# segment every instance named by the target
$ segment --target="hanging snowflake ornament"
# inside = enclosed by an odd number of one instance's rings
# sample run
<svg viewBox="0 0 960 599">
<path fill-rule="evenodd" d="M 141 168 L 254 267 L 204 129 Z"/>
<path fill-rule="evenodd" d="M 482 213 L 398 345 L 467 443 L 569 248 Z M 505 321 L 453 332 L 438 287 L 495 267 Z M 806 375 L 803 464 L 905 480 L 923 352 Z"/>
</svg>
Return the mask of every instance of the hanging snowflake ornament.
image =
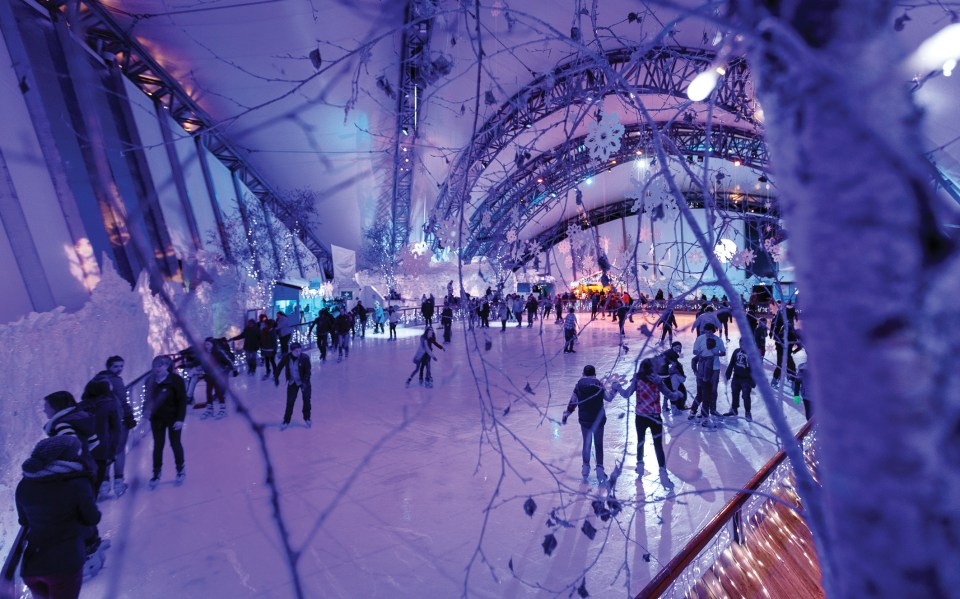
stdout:
<svg viewBox="0 0 960 599">
<path fill-rule="evenodd" d="M 573 265 L 573 257 L 570 255 L 566 255 L 563 260 L 563 263 L 566 269 L 572 269 Z"/>
<path fill-rule="evenodd" d="M 509 243 L 513 243 L 517 241 L 517 234 L 515 231 L 511 230 L 506 232 L 506 239 Z"/>
<path fill-rule="evenodd" d="M 764 248 L 770 256 L 773 261 L 777 263 L 782 263 L 785 258 L 785 253 L 782 244 L 774 243 L 770 239 L 763 241 Z"/>
<path fill-rule="evenodd" d="M 571 244 L 569 239 L 565 239 L 556 245 L 557 250 L 560 254 L 565 255 L 569 255 L 571 251 Z"/>
<path fill-rule="evenodd" d="M 737 268 L 743 269 L 755 261 L 755 255 L 753 251 L 749 249 L 744 249 L 744 250 L 733 255 L 730 260 L 731 265 Z"/>
<path fill-rule="evenodd" d="M 687 254 L 687 258 L 688 262 L 697 263 L 703 263 L 705 259 L 704 254 L 698 249 L 693 249 Z"/>
<path fill-rule="evenodd" d="M 609 160 L 611 155 L 619 149 L 621 144 L 621 139 L 624 133 L 624 126 L 620 123 L 618 114 L 614 113 L 605 114 L 601 113 L 600 120 L 590 125 L 585 143 L 591 157 L 598 162 L 605 162 Z"/>
</svg>

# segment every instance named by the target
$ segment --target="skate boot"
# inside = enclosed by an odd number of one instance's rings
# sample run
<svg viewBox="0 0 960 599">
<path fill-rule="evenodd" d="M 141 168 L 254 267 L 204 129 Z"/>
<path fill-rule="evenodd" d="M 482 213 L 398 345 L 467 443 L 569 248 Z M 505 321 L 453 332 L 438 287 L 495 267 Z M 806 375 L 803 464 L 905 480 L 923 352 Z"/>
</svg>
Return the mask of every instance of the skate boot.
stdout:
<svg viewBox="0 0 960 599">
<path fill-rule="evenodd" d="M 425 387 L 428 388 L 433 388 L 433 384 L 432 379 L 427 379 L 425 383 Z"/>
<path fill-rule="evenodd" d="M 598 484 L 602 485 L 606 483 L 608 479 L 603 466 L 599 465 L 596 468 L 596 473 Z"/>
<path fill-rule="evenodd" d="M 221 419 L 226 417 L 227 415 L 225 404 L 221 403 L 219 406 L 219 408 L 215 417 L 217 419 Z"/>
<path fill-rule="evenodd" d="M 581 474 L 585 481 L 589 476 L 590 470 L 590 464 L 586 463 L 582 465 Z"/>
<path fill-rule="evenodd" d="M 98 492 L 97 501 L 103 501 L 107 499 L 111 496 L 111 486 L 108 480 L 102 483 L 100 487 Z"/>
<path fill-rule="evenodd" d="M 182 485 L 185 479 L 185 467 L 180 467 L 177 472 L 175 484 L 178 486 Z"/>
<path fill-rule="evenodd" d="M 160 474 L 159 473 L 155 473 L 151 479 L 149 481 L 148 485 L 151 490 L 156 489 L 159 483 L 160 478 Z"/>
<path fill-rule="evenodd" d="M 121 497 L 126 491 L 128 487 L 122 478 L 115 478 L 113 485 L 113 489 L 114 493 L 117 498 Z"/>
<path fill-rule="evenodd" d="M 201 419 L 204 420 L 208 419 L 214 416 L 213 403 L 209 403 L 203 413 L 201 415 Z"/>
</svg>

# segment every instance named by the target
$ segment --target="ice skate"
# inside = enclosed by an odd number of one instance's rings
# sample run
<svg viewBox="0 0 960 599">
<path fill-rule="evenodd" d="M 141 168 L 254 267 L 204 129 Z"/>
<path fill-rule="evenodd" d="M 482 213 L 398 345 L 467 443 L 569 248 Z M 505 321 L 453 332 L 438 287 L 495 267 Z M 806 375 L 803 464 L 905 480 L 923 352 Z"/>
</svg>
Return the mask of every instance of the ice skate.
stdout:
<svg viewBox="0 0 960 599">
<path fill-rule="evenodd" d="M 589 476 L 590 470 L 590 465 L 588 464 L 583 464 L 581 471 L 582 476 L 585 481 Z"/>
<path fill-rule="evenodd" d="M 118 499 L 127 491 L 128 486 L 121 477 L 114 480 L 113 487 L 114 494 Z"/>
<path fill-rule="evenodd" d="M 425 383 L 425 387 L 428 388 L 433 388 L 433 384 L 432 380 L 428 379 Z"/>
<path fill-rule="evenodd" d="M 103 501 L 110 498 L 111 494 L 111 486 L 109 481 L 104 481 L 101 485 L 98 492 L 97 501 Z"/>
<path fill-rule="evenodd" d="M 642 475 L 644 472 L 644 462 L 642 461 L 638 461 L 635 469 L 636 473 Z"/>
<path fill-rule="evenodd" d="M 214 416 L 214 413 L 212 404 L 208 404 L 207 409 L 205 409 L 203 413 L 201 415 L 201 419 L 204 420 L 208 419 Z"/>
<path fill-rule="evenodd" d="M 160 480 L 160 476 L 159 474 L 155 474 L 149 481 L 148 485 L 151 490 L 155 489 L 158 485 Z"/>
<path fill-rule="evenodd" d="M 220 404 L 220 406 L 216 414 L 215 418 L 217 419 L 221 419 L 226 417 L 227 415 L 225 404 Z"/>
<path fill-rule="evenodd" d="M 311 428 L 312 424 L 311 420 L 304 420 L 306 428 Z"/>
<path fill-rule="evenodd" d="M 596 472 L 597 480 L 599 485 L 603 485 L 607 482 L 608 478 L 604 470 L 604 467 L 598 465 L 596 468 Z"/>
<path fill-rule="evenodd" d="M 178 486 L 182 485 L 185 479 L 185 468 L 180 468 L 177 473 L 175 483 Z"/>
</svg>

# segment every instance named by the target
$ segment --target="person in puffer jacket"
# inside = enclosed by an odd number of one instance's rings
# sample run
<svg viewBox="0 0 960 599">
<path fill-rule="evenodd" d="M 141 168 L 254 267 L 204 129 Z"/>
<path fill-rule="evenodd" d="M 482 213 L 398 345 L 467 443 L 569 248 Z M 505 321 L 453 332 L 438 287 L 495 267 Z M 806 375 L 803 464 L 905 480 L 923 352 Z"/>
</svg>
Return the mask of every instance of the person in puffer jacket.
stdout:
<svg viewBox="0 0 960 599">
<path fill-rule="evenodd" d="M 16 489 L 15 500 L 19 523 L 26 529 L 27 544 L 23 556 L 21 576 L 35 597 L 53 597 L 74 599 L 79 596 L 87 552 L 85 541 L 90 529 L 100 521 L 101 515 L 96 505 L 89 474 L 82 461 L 83 446 L 76 435 L 60 435 L 40 440 L 22 467 L 23 477 Z"/>
</svg>

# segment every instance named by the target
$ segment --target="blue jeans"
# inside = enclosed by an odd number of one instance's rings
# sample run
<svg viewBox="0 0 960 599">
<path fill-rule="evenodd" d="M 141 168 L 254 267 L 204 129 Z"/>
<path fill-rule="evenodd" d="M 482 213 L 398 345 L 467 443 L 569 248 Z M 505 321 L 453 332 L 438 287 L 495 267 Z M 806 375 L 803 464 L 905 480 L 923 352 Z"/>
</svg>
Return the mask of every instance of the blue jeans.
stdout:
<svg viewBox="0 0 960 599">
<path fill-rule="evenodd" d="M 582 454 L 583 464 L 590 465 L 591 443 L 591 439 L 596 456 L 596 464 L 599 468 L 603 466 L 603 435 L 606 419 L 605 414 L 592 423 L 580 423 L 583 444 L 582 447 Z"/>
</svg>

